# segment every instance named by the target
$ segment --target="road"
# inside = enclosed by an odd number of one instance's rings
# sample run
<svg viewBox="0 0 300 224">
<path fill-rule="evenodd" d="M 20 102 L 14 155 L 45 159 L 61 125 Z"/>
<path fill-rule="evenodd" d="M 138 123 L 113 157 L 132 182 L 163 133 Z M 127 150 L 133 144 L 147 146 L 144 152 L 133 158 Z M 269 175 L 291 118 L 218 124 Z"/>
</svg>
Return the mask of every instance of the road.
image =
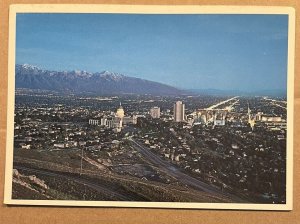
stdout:
<svg viewBox="0 0 300 224">
<path fill-rule="evenodd" d="M 285 101 L 272 99 L 265 97 L 264 98 L 265 100 L 270 101 L 271 101 L 272 105 L 282 108 L 287 110 L 287 107 L 280 105 L 283 104 L 287 105 L 287 102 Z"/>
<path fill-rule="evenodd" d="M 231 105 L 225 107 L 224 109 L 230 111 L 228 112 L 232 111 L 233 108 L 234 110 L 234 105 L 238 103 L 239 101 L 239 99 L 238 99 L 232 103 L 231 104 Z"/>
<path fill-rule="evenodd" d="M 273 105 L 284 109 L 287 110 L 287 108 L 275 102 L 271 102 L 272 104 Z"/>
<path fill-rule="evenodd" d="M 48 171 L 31 168 L 29 168 L 21 166 L 14 166 L 14 169 L 26 171 L 30 172 L 34 174 L 39 174 L 54 177 L 62 178 L 82 184 L 83 184 L 101 193 L 111 197 L 117 198 L 118 200 L 127 201 L 134 201 L 138 200 L 135 197 L 118 193 L 115 191 L 111 190 L 111 186 L 105 185 L 104 183 L 100 185 L 99 183 L 94 183 L 83 178 L 78 177 L 74 177 L 64 174 L 61 173 L 57 173 L 53 171 Z"/>
<path fill-rule="evenodd" d="M 239 203 L 246 203 L 246 201 L 236 196 L 222 191 L 214 186 L 210 185 L 190 176 L 182 172 L 176 167 L 166 161 L 162 159 L 157 155 L 153 153 L 152 153 L 150 149 L 145 147 L 138 142 L 133 139 L 130 139 L 134 148 L 137 150 L 152 163 L 156 165 L 159 169 L 163 171 L 169 175 L 175 178 L 180 182 L 186 185 L 193 187 L 193 188 L 204 192 L 209 193 L 215 196 L 219 196 L 221 198 L 227 198 Z"/>
<path fill-rule="evenodd" d="M 238 96 L 234 96 L 236 97 L 233 97 L 229 99 L 223 101 L 213 105 L 205 109 L 207 110 L 211 110 L 221 105 L 233 100 L 237 98 L 238 98 Z"/>
</svg>

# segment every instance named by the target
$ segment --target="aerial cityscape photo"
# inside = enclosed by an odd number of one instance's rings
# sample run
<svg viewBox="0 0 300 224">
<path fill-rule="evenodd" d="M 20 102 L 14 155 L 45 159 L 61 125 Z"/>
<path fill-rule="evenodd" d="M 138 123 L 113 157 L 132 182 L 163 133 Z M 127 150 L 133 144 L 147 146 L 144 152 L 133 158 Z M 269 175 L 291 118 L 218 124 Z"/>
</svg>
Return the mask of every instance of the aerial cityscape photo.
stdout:
<svg viewBox="0 0 300 224">
<path fill-rule="evenodd" d="M 13 144 L 12 199 L 37 200 L 172 202 L 280 204 L 286 204 L 287 104 L 287 73 L 288 15 L 180 14 L 54 13 L 17 13 L 16 28 L 15 102 Z"/>
</svg>

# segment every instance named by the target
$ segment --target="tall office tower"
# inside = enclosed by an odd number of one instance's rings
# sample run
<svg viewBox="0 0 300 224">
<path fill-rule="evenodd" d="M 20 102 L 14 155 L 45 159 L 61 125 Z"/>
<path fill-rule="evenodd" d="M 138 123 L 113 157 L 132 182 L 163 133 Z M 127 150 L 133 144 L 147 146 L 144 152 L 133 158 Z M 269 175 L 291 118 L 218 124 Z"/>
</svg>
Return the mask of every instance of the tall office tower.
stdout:
<svg viewBox="0 0 300 224">
<path fill-rule="evenodd" d="M 175 122 L 179 122 L 184 121 L 185 113 L 185 105 L 181 102 L 183 101 L 177 101 L 174 105 L 174 120 Z"/>
<path fill-rule="evenodd" d="M 150 114 L 152 118 L 160 118 L 160 108 L 158 107 L 152 107 L 150 110 Z"/>
</svg>

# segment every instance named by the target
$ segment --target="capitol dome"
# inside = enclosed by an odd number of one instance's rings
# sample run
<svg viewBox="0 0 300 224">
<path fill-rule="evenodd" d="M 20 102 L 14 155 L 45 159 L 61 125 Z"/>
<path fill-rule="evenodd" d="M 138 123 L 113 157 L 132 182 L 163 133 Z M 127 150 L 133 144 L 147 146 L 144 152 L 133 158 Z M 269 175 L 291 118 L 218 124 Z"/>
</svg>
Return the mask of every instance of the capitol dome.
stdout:
<svg viewBox="0 0 300 224">
<path fill-rule="evenodd" d="M 120 107 L 117 109 L 116 116 L 122 119 L 124 118 L 125 113 L 123 107 L 122 107 L 120 102 Z"/>
</svg>

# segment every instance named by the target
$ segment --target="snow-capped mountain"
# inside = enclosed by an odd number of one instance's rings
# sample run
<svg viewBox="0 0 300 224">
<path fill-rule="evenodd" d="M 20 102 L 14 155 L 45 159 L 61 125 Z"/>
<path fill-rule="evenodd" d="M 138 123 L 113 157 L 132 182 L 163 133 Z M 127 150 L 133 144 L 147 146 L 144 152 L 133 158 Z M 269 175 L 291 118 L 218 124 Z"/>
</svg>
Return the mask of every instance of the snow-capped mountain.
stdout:
<svg viewBox="0 0 300 224">
<path fill-rule="evenodd" d="M 173 87 L 163 84 L 138 78 L 130 77 L 117 73 L 106 71 L 94 73 L 90 73 L 85 71 L 52 71 L 44 70 L 32 65 L 25 64 L 23 65 L 16 65 L 15 72 L 16 70 L 16 88 L 42 89 L 49 90 L 53 90 L 63 92 L 85 93 L 106 94 L 120 94 L 125 93 L 142 94 L 165 95 L 171 95 L 180 94 L 181 91 Z"/>
<path fill-rule="evenodd" d="M 98 75 L 100 77 L 110 81 L 120 81 L 124 79 L 125 77 L 125 76 L 121 74 L 108 71 L 102 71 L 104 72 L 96 73 L 93 75 Z"/>
<path fill-rule="evenodd" d="M 21 74 L 25 73 L 29 73 L 33 75 L 39 74 L 43 72 L 43 70 L 36 66 L 31 65 L 27 64 L 22 64 L 24 65 L 17 65 L 16 68 L 16 73 Z"/>
</svg>

